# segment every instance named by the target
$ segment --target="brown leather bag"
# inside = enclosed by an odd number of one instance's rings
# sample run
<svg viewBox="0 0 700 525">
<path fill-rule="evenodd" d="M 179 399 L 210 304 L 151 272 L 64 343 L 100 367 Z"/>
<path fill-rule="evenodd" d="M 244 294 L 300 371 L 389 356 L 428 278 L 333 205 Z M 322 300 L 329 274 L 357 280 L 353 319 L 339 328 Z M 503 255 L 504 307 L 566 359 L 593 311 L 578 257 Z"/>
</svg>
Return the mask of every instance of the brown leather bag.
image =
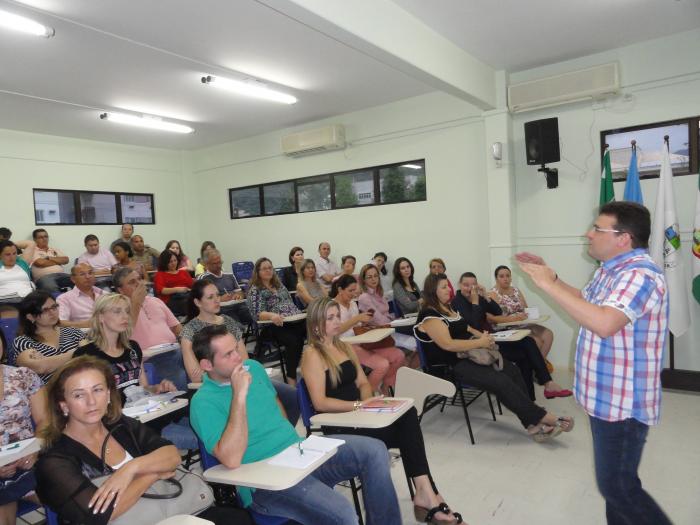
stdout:
<svg viewBox="0 0 700 525">
<path fill-rule="evenodd" d="M 379 341 L 372 343 L 365 343 L 358 345 L 362 348 L 366 350 L 374 350 L 383 348 L 387 348 L 395 346 L 395 342 L 392 336 L 388 336 L 383 339 Z M 356 335 L 360 335 L 370 331 L 377 328 L 384 328 L 390 326 L 388 325 L 384 326 L 374 326 L 370 327 L 364 326 L 357 326 L 353 327 L 353 331 Z"/>
</svg>

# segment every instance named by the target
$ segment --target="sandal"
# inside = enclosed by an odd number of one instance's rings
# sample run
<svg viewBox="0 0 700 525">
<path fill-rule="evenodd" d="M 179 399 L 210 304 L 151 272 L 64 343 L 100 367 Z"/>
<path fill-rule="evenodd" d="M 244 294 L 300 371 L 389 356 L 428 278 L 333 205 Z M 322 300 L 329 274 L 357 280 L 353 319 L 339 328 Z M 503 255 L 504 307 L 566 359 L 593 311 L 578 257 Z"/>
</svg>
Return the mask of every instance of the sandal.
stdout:
<svg viewBox="0 0 700 525">
<path fill-rule="evenodd" d="M 562 416 L 557 418 L 557 423 L 556 421 L 555 426 L 560 428 L 564 432 L 569 432 L 574 429 L 575 422 L 574 417 Z"/>
<path fill-rule="evenodd" d="M 539 425 L 537 432 L 529 434 L 535 442 L 539 443 L 543 443 L 559 435 L 563 430 L 558 420 L 557 424 L 549 426 L 545 424 Z M 546 431 L 544 427 L 551 427 L 551 431 Z"/>
<path fill-rule="evenodd" d="M 459 513 L 453 513 L 454 518 L 442 519 L 435 519 L 435 513 L 442 512 L 448 515 L 451 511 L 448 505 L 444 502 L 430 509 L 416 505 L 414 505 L 414 516 L 417 521 L 437 525 L 458 525 L 464 521 Z"/>
</svg>

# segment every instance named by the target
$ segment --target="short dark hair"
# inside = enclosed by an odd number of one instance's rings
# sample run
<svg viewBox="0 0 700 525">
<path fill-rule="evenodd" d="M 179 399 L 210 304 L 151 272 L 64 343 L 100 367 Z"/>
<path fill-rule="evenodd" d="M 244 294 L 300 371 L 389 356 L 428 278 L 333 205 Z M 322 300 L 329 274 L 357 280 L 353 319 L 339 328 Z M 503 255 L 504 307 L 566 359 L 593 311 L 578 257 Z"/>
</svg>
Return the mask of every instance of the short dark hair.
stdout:
<svg viewBox="0 0 700 525">
<path fill-rule="evenodd" d="M 9 228 L 5 227 L 0 227 L 0 237 L 5 238 L 3 239 L 8 240 L 12 237 L 12 232 Z"/>
<path fill-rule="evenodd" d="M 0 241 L 0 252 L 2 252 L 5 248 L 10 247 L 15 247 L 15 249 L 17 249 L 16 245 L 11 241 L 7 239 Z"/>
<path fill-rule="evenodd" d="M 356 264 L 356 258 L 352 255 L 346 255 L 341 258 L 341 265 L 344 265 L 347 260 L 350 259 L 352 259 Z"/>
<path fill-rule="evenodd" d="M 423 302 L 421 308 L 424 309 L 431 308 L 439 312 L 445 312 L 446 310 L 440 301 L 437 296 L 437 289 L 440 282 L 448 279 L 445 273 L 437 274 L 429 273 L 426 277 L 424 283 L 422 295 Z"/>
<path fill-rule="evenodd" d="M 118 247 L 122 248 L 128 255 L 129 258 L 133 257 L 133 252 L 132 248 L 130 244 L 124 241 L 117 241 L 119 242 L 115 242 L 112 246 L 111 251 L 114 252 L 115 248 Z"/>
<path fill-rule="evenodd" d="M 123 283 L 127 276 L 133 272 L 139 273 L 135 269 L 128 267 L 122 267 L 115 271 L 115 272 L 112 276 L 112 283 L 113 287 L 117 290 L 122 287 Z"/>
<path fill-rule="evenodd" d="M 21 334 L 33 339 L 35 339 L 36 333 L 36 325 L 27 317 L 30 315 L 36 317 L 42 314 L 42 309 L 47 300 L 56 301 L 47 291 L 38 290 L 40 291 L 33 291 L 23 298 L 18 307 L 20 324 L 19 330 Z"/>
<path fill-rule="evenodd" d="M 459 279 L 460 283 L 464 278 L 472 278 L 477 279 L 476 275 L 472 272 L 468 271 L 462 274 Z"/>
<path fill-rule="evenodd" d="M 172 256 L 176 257 L 177 261 L 179 267 L 181 259 L 181 255 L 166 249 L 162 251 L 158 258 L 158 262 L 157 267 L 158 271 L 168 271 L 168 264 Z"/>
<path fill-rule="evenodd" d="M 196 299 L 201 301 L 204 294 L 204 290 L 207 286 L 212 285 L 216 287 L 214 281 L 207 277 L 205 277 L 194 281 L 187 298 L 187 309 L 186 307 L 187 317 L 186 322 L 188 322 L 196 317 L 201 313 L 194 301 Z"/>
<path fill-rule="evenodd" d="M 331 289 L 329 296 L 333 298 L 337 296 L 339 289 L 344 289 L 348 287 L 352 284 L 357 282 L 357 280 L 353 275 L 344 274 L 334 281 L 333 281 Z"/>
<path fill-rule="evenodd" d="M 502 270 L 505 269 L 512 273 L 509 267 L 505 265 L 498 265 L 494 271 L 494 278 L 497 278 L 498 273 Z"/>
<path fill-rule="evenodd" d="M 32 231 L 32 237 L 35 241 L 36 239 L 38 234 L 42 232 L 47 233 L 48 236 L 48 232 L 43 228 L 38 228 Z"/>
<path fill-rule="evenodd" d="M 93 234 L 88 234 L 84 239 L 84 245 L 91 241 L 95 241 L 99 242 L 99 240 L 97 236 Z"/>
<path fill-rule="evenodd" d="M 632 248 L 642 248 L 647 249 L 651 228 L 651 220 L 649 210 L 644 206 L 635 202 L 623 201 L 615 201 L 604 204 L 600 207 L 599 214 L 611 216 L 615 217 L 615 224 L 613 228 L 629 234 L 632 241 Z"/>
<path fill-rule="evenodd" d="M 211 347 L 211 343 L 214 338 L 224 336 L 230 334 L 227 328 L 224 324 L 219 325 L 208 325 L 195 334 L 192 341 L 192 346 L 194 354 L 198 361 L 206 359 L 213 363 L 214 352 Z"/>
<path fill-rule="evenodd" d="M 304 252 L 303 248 L 302 248 L 298 246 L 293 246 L 295 247 L 292 247 L 289 253 L 288 259 L 291 265 L 294 265 L 293 257 L 296 252 L 299 251 Z"/>
</svg>

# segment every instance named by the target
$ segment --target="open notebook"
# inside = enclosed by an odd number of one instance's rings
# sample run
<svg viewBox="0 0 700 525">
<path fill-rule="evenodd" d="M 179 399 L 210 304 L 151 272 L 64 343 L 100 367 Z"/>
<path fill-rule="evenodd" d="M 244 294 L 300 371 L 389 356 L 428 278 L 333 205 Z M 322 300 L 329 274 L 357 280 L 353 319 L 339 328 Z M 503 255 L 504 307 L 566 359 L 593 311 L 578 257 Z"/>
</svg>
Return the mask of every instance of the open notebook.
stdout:
<svg viewBox="0 0 700 525">
<path fill-rule="evenodd" d="M 306 469 L 329 452 L 337 448 L 346 442 L 343 440 L 312 435 L 305 440 L 296 444 L 292 445 L 268 460 L 267 463 L 271 465 L 299 469 Z"/>
</svg>

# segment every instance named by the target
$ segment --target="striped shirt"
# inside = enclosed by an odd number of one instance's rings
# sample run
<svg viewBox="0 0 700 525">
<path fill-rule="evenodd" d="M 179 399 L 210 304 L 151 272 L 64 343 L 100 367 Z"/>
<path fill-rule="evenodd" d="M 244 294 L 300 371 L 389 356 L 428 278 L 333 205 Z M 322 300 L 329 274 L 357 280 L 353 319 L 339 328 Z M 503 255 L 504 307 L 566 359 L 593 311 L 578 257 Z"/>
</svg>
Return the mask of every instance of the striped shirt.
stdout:
<svg viewBox="0 0 700 525">
<path fill-rule="evenodd" d="M 644 249 L 635 249 L 610 259 L 597 269 L 592 279 L 582 290 L 583 297 L 592 304 L 612 307 L 624 313 L 629 321 L 622 329 L 610 337 L 602 338 L 586 328 L 581 327 L 578 337 L 575 364 L 574 392 L 577 400 L 589 415 L 607 421 L 618 421 L 633 418 L 647 425 L 658 424 L 661 398 L 660 375 L 667 332 L 668 304 L 664 275 Z"/>
<path fill-rule="evenodd" d="M 69 327 L 59 327 L 59 340 L 58 349 L 52 346 L 36 340 L 24 335 L 20 335 L 15 338 L 13 345 L 11 360 L 15 363 L 20 354 L 28 350 L 35 350 L 40 353 L 43 357 L 50 357 L 60 355 L 77 349 L 81 340 L 85 338 L 85 334 L 80 329 Z M 46 384 L 52 375 L 54 371 L 43 374 L 39 374 L 42 383 Z"/>
</svg>

